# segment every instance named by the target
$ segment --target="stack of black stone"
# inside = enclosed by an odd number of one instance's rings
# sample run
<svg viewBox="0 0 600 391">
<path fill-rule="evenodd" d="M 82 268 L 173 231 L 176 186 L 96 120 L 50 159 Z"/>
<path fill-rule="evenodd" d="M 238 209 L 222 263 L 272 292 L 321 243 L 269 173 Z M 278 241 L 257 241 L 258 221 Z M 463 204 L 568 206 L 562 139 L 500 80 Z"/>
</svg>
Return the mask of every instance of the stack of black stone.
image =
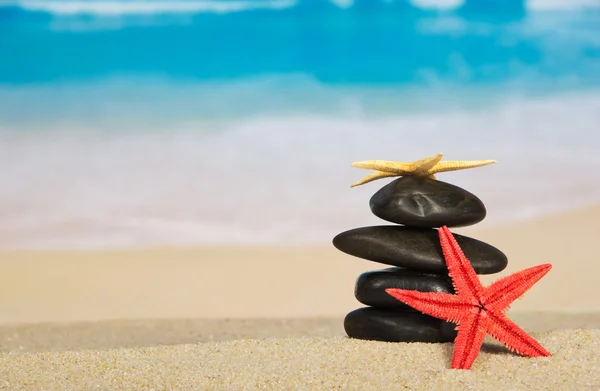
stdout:
<svg viewBox="0 0 600 391">
<path fill-rule="evenodd" d="M 344 325 L 347 335 L 352 338 L 393 342 L 452 342 L 456 335 L 456 325 L 418 312 L 385 292 L 389 288 L 395 288 L 428 292 L 439 292 L 454 293 L 452 282 L 449 276 L 436 227 L 457 227 L 473 225 L 483 220 L 486 215 L 486 208 L 479 198 L 464 189 L 448 183 L 423 177 L 405 176 L 393 181 L 376 192 L 370 200 L 370 207 L 373 214 L 382 219 L 400 225 L 388 225 L 357 228 L 341 233 L 334 238 L 333 243 L 337 249 L 354 256 L 395 267 L 363 273 L 356 281 L 355 296 L 358 301 L 367 306 L 350 312 L 345 318 Z M 486 243 L 461 235 L 453 234 L 477 274 L 492 274 L 502 271 L 507 265 L 507 258 L 501 251 Z"/>
</svg>

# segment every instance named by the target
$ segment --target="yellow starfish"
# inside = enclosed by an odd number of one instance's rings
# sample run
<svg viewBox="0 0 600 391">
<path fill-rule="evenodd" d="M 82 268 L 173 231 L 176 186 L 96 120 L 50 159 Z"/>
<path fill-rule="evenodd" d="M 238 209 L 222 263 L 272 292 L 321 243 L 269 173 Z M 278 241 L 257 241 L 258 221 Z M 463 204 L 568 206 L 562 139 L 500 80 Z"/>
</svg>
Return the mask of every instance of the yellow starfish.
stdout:
<svg viewBox="0 0 600 391">
<path fill-rule="evenodd" d="M 380 160 L 375 160 L 363 161 L 352 163 L 353 167 L 376 170 L 374 173 L 366 176 L 359 181 L 350 186 L 355 187 L 382 178 L 398 176 L 406 176 L 410 175 L 435 179 L 435 173 L 459 170 L 488 165 L 497 162 L 493 160 L 461 161 L 449 161 L 441 162 L 444 153 L 408 163 Z"/>
</svg>

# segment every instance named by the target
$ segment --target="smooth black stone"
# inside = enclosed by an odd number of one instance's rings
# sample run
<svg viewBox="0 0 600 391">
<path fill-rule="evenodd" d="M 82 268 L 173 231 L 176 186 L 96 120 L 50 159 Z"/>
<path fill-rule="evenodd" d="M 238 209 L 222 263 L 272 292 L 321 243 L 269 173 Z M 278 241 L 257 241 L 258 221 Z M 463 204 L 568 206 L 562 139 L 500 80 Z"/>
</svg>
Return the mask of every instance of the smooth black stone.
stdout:
<svg viewBox="0 0 600 391">
<path fill-rule="evenodd" d="M 414 271 L 397 267 L 380 270 L 365 272 L 358 277 L 355 287 L 355 296 L 357 300 L 363 304 L 374 307 L 410 310 L 415 311 L 411 307 L 398 300 L 384 291 L 389 288 L 394 288 L 427 292 L 454 293 L 452 282 L 449 276 Z"/>
<path fill-rule="evenodd" d="M 365 307 L 355 310 L 347 314 L 344 321 L 344 327 L 347 334 L 350 338 L 391 342 L 425 342 L 434 343 L 454 341 L 457 333 L 455 329 L 456 325 L 418 312 Z"/>
<path fill-rule="evenodd" d="M 409 226 L 430 228 L 443 226 L 454 227 L 473 225 L 483 220 L 486 215 L 486 208 L 480 199 L 473 194 L 457 186 L 437 180 L 412 176 L 405 176 L 393 181 L 376 192 L 370 199 L 370 207 L 373 214 L 386 221 Z"/>
<path fill-rule="evenodd" d="M 357 257 L 380 263 L 409 268 L 415 270 L 443 274 L 447 273 L 447 269 L 440 243 L 439 235 L 437 229 L 396 226 L 376 226 L 357 228 L 338 234 L 333 240 L 333 244 L 338 250 Z M 484 242 L 457 234 L 453 234 L 477 274 L 492 274 L 502 271 L 507 265 L 507 257 L 498 249 Z"/>
</svg>

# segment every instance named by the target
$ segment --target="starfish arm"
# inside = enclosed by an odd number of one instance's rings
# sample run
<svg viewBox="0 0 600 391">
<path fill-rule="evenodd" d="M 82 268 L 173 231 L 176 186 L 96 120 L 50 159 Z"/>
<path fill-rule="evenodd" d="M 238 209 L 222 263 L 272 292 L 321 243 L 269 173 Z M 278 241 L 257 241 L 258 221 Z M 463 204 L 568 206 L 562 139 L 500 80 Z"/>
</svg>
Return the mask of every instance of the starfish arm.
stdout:
<svg viewBox="0 0 600 391">
<path fill-rule="evenodd" d="M 488 308 L 492 308 L 497 311 L 503 311 L 507 310 L 511 303 L 527 291 L 551 270 L 552 265 L 548 264 L 544 264 L 523 270 L 500 279 L 496 281 L 484 290 L 482 297 L 482 301 Z"/>
<path fill-rule="evenodd" d="M 466 257 L 449 229 L 445 225 L 438 230 L 440 238 L 440 242 L 445 259 L 449 274 L 452 279 L 455 290 L 458 295 L 468 297 L 475 300 L 480 301 L 483 291 L 483 287 L 469 261 Z"/>
<path fill-rule="evenodd" d="M 412 163 L 414 173 L 417 175 L 427 175 L 431 169 L 437 165 L 443 157 L 443 153 L 438 153 L 436 155 L 419 160 Z"/>
<path fill-rule="evenodd" d="M 452 360 L 452 369 L 470 369 L 473 363 L 477 357 L 486 335 L 486 325 L 488 320 L 480 311 L 468 313 L 461 321 L 457 327 L 458 333 L 454 341 L 455 345 Z"/>
<path fill-rule="evenodd" d="M 442 158 L 444 154 L 440 153 L 439 154 L 409 163 L 381 160 L 375 160 L 361 161 L 352 163 L 352 167 L 376 170 L 386 172 L 394 173 L 398 176 L 405 175 L 427 175 L 430 169 L 434 167 Z"/>
<path fill-rule="evenodd" d="M 548 356 L 552 356 L 549 352 L 517 325 L 513 322 L 502 312 L 488 311 L 487 332 L 494 338 L 508 347 L 509 350 L 516 352 L 522 355 L 533 357 Z"/>
<path fill-rule="evenodd" d="M 404 163 L 392 161 L 378 160 L 370 160 L 366 161 L 353 162 L 352 167 L 359 168 L 375 170 L 392 173 L 396 175 L 406 175 L 410 174 L 414 170 L 413 163 Z"/>
<path fill-rule="evenodd" d="M 390 295 L 417 310 L 433 317 L 456 323 L 461 320 L 465 313 L 468 313 L 474 306 L 473 302 L 460 296 L 451 294 L 435 292 L 420 292 L 418 291 L 389 288 L 385 291 Z"/>
<path fill-rule="evenodd" d="M 443 172 L 453 171 L 466 169 L 479 167 L 489 165 L 497 162 L 494 160 L 478 160 L 474 161 L 450 161 L 440 162 L 428 172 L 432 174 Z"/>
<path fill-rule="evenodd" d="M 375 171 L 377 172 L 375 172 L 364 177 L 360 180 L 359 181 L 352 184 L 351 187 L 355 187 L 364 184 L 371 182 L 378 179 L 389 177 L 398 176 L 398 174 L 389 172 Z"/>
</svg>

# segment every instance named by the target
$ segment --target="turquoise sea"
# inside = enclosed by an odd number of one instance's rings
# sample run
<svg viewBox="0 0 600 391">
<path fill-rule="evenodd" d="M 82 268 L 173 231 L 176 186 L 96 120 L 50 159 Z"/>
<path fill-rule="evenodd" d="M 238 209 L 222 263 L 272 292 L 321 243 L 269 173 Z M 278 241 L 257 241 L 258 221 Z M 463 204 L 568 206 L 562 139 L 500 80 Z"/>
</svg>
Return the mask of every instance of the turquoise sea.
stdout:
<svg viewBox="0 0 600 391">
<path fill-rule="evenodd" d="M 329 243 L 337 232 L 363 225 L 385 223 L 371 215 L 367 199 L 388 180 L 350 189 L 349 185 L 369 172 L 349 167 L 352 161 L 372 159 L 411 161 L 444 151 L 447 160 L 497 159 L 498 164 L 469 171 L 441 174 L 439 179 L 459 185 L 481 197 L 489 211 L 483 224 L 498 224 L 600 202 L 600 0 L 320 0 L 86 1 L 0 1 L 0 248 L 115 247 L 215 243 Z"/>
</svg>

